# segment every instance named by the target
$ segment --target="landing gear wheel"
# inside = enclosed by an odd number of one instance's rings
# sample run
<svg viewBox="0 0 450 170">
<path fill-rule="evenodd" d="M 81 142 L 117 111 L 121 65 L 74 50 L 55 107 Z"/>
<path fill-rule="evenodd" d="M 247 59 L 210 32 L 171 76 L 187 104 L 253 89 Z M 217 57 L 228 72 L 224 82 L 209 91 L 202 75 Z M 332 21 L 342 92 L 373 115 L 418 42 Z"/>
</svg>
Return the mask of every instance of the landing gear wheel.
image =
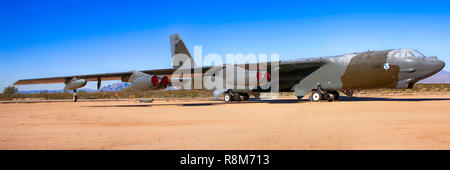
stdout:
<svg viewBox="0 0 450 170">
<path fill-rule="evenodd" d="M 339 92 L 337 91 L 333 91 L 330 93 L 332 93 L 334 98 L 332 99 L 335 100 L 339 100 Z"/>
<path fill-rule="evenodd" d="M 323 95 L 319 93 L 321 92 L 316 91 L 312 91 L 312 93 L 310 97 L 310 101 L 315 102 L 319 102 L 321 100 L 322 96 Z"/>
<path fill-rule="evenodd" d="M 240 94 L 239 97 L 241 101 L 248 101 L 249 99 L 249 95 L 245 93 L 246 94 Z"/>
<path fill-rule="evenodd" d="M 326 94 L 326 98 L 328 102 L 332 102 L 335 98 L 335 95 L 331 92 L 327 92 Z"/>
<path fill-rule="evenodd" d="M 229 102 L 233 101 L 233 96 L 230 94 L 228 93 L 224 95 L 224 101 L 228 103 Z"/>
</svg>

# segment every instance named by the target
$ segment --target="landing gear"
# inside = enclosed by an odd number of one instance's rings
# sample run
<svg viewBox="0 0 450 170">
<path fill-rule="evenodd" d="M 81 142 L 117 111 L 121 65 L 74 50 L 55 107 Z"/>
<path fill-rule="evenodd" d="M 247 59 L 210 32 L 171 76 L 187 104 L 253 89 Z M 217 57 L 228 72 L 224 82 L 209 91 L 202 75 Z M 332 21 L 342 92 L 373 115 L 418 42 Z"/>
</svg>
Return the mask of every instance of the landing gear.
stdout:
<svg viewBox="0 0 450 170">
<path fill-rule="evenodd" d="M 333 100 L 339 100 L 339 92 L 337 91 L 329 91 L 329 94 L 330 92 L 333 96 Z"/>
<path fill-rule="evenodd" d="M 239 97 L 241 101 L 248 101 L 249 99 L 249 94 L 247 93 L 241 93 L 243 94 L 239 94 Z"/>
<path fill-rule="evenodd" d="M 315 90 L 313 91 L 312 92 L 312 93 L 310 97 L 310 101 L 314 102 L 318 102 L 322 99 L 322 95 L 319 91 Z"/>
<path fill-rule="evenodd" d="M 247 93 L 233 93 L 229 91 L 224 94 L 224 101 L 228 103 L 228 102 L 235 101 L 248 101 L 249 99 L 249 94 Z"/>
<path fill-rule="evenodd" d="M 77 89 L 73 90 L 74 94 L 73 95 L 73 101 L 76 102 L 77 102 L 78 96 L 77 98 L 76 90 Z"/>
<path fill-rule="evenodd" d="M 311 95 L 310 97 L 310 101 L 315 102 L 319 102 L 321 100 L 326 100 L 330 102 L 334 101 L 335 100 L 339 100 L 339 93 L 336 91 L 328 91 L 322 90 L 319 88 L 321 90 L 313 90 Z"/>
<path fill-rule="evenodd" d="M 230 93 L 226 93 L 224 96 L 224 101 L 228 103 L 229 102 L 233 101 L 233 97 Z"/>
<path fill-rule="evenodd" d="M 326 96 L 326 100 L 329 102 L 332 102 L 335 98 L 333 93 L 328 92 L 324 95 Z"/>
</svg>

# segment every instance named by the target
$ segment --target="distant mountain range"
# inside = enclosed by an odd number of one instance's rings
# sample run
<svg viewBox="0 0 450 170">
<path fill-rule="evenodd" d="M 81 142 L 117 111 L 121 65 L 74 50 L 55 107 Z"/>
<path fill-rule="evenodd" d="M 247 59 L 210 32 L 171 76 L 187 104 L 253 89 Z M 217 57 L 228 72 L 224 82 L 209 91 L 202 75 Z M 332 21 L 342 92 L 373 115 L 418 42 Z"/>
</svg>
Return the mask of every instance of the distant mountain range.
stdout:
<svg viewBox="0 0 450 170">
<path fill-rule="evenodd" d="M 429 84 L 446 84 L 444 83 L 450 84 L 450 71 L 442 71 L 432 76 L 418 82 L 418 83 Z"/>
<path fill-rule="evenodd" d="M 106 92 L 115 91 L 120 91 L 129 87 L 132 84 L 123 82 L 121 83 L 117 83 L 106 86 L 101 87 L 99 90 L 100 91 L 108 91 Z"/>
<path fill-rule="evenodd" d="M 64 90 L 30 90 L 26 91 L 18 91 L 17 93 L 27 94 L 42 93 L 40 92 L 47 93 L 60 93 L 65 92 Z M 87 89 L 78 89 L 78 91 L 92 92 L 96 92 L 99 90 Z M 68 91 L 65 91 L 67 92 L 73 92 L 70 90 Z"/>
<path fill-rule="evenodd" d="M 450 72 L 448 71 L 442 71 L 430 77 L 420 81 L 418 83 L 428 84 L 432 84 L 432 83 L 436 84 L 445 83 L 450 83 Z M 132 84 L 123 82 L 121 83 L 117 83 L 106 86 L 101 87 L 99 90 L 89 89 L 79 89 L 78 91 L 94 92 L 103 91 L 109 92 L 114 91 L 120 91 L 128 87 Z M 32 90 L 28 91 L 18 91 L 18 93 L 30 94 L 31 93 L 41 93 L 39 92 L 45 91 L 49 93 L 55 93 L 64 92 L 64 90 Z M 181 88 L 169 87 L 168 86 L 167 90 L 176 90 Z"/>
<path fill-rule="evenodd" d="M 76 90 L 78 91 L 93 92 L 104 91 L 108 92 L 115 91 L 120 91 L 123 89 L 127 88 L 132 84 L 123 82 L 121 83 L 117 83 L 101 87 L 99 90 L 83 88 L 81 89 Z M 28 91 L 18 91 L 18 93 L 28 94 L 45 92 L 50 93 L 61 93 L 65 91 L 63 90 L 30 90 Z M 69 91 L 67 92 L 71 92 L 73 91 Z"/>
</svg>

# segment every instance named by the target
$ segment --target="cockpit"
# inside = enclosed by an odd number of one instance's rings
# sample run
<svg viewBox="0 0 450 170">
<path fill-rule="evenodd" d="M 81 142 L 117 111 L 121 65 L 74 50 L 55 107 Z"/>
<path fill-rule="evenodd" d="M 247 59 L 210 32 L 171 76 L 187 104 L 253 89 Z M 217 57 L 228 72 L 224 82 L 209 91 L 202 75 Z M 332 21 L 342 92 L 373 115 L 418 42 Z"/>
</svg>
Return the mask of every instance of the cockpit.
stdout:
<svg viewBox="0 0 450 170">
<path fill-rule="evenodd" d="M 423 54 L 416 50 L 412 49 L 403 49 L 399 50 L 394 50 L 390 53 L 393 53 L 390 55 L 388 55 L 397 59 L 404 59 L 408 61 L 408 60 L 410 61 L 419 59 L 423 59 L 426 57 Z"/>
<path fill-rule="evenodd" d="M 388 64 L 387 68 L 394 68 L 391 66 L 397 66 L 398 72 L 399 72 L 398 77 L 398 83 L 397 88 L 412 88 L 414 83 L 425 78 L 430 76 L 440 71 L 446 65 L 443 61 L 434 56 L 426 57 L 421 53 L 416 50 L 412 49 L 399 49 L 397 50 L 393 50 L 388 53 L 387 58 L 385 65 Z"/>
</svg>

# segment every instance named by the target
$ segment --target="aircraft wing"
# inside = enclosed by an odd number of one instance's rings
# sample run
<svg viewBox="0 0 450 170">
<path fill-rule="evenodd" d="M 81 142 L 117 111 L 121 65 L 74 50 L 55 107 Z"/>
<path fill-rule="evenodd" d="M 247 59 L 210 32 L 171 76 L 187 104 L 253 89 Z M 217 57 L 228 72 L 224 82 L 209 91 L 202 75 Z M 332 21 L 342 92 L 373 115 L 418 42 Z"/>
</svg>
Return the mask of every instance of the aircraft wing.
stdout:
<svg viewBox="0 0 450 170">
<path fill-rule="evenodd" d="M 84 79 L 88 81 L 92 81 L 119 80 L 126 82 L 127 78 L 134 72 L 132 70 L 127 72 L 108 73 L 96 74 L 79 75 L 56 77 L 45 78 L 29 79 L 24 79 L 16 81 L 13 85 L 25 85 L 40 84 L 63 83 L 73 78 Z M 286 71 L 290 72 L 295 71 L 311 68 L 315 68 L 320 67 L 323 63 L 319 61 L 308 61 L 302 60 L 304 61 L 296 61 L 284 62 L 280 63 L 280 67 L 284 68 L 282 72 Z M 165 75 L 169 76 L 177 69 L 173 68 L 168 69 L 145 70 L 139 71 L 151 75 Z M 208 66 L 206 67 L 202 67 L 202 74 L 212 67 Z M 244 65 L 237 65 L 242 67 L 246 67 L 244 63 Z M 267 69 L 271 69 L 269 64 Z"/>
<path fill-rule="evenodd" d="M 53 77 L 47 78 L 27 79 L 19 80 L 14 83 L 14 85 L 22 85 L 41 84 L 61 83 L 63 83 L 69 79 L 69 80 L 75 77 L 79 79 L 84 79 L 88 81 L 98 81 L 99 77 L 102 80 L 121 80 L 122 77 L 127 76 L 131 74 L 131 72 L 121 72 L 119 73 L 110 73 L 98 74 L 78 75 L 73 76 Z"/>
<path fill-rule="evenodd" d="M 110 80 L 121 80 L 125 82 L 126 82 L 127 78 L 134 72 L 132 71 L 127 71 L 129 72 L 107 73 L 98 74 L 76 75 L 71 76 L 53 77 L 45 78 L 29 79 L 25 79 L 19 80 L 14 83 L 14 85 L 24 85 L 41 84 L 62 83 L 63 83 L 73 78 L 82 79 L 84 79 L 88 81 L 95 81 L 102 80 L 100 81 Z M 139 71 L 141 72 L 152 75 L 171 75 L 177 69 L 171 68 L 169 69 L 145 70 Z M 202 70 L 203 74 L 205 71 L 211 67 L 203 67 Z"/>
<path fill-rule="evenodd" d="M 47 78 L 27 79 L 19 80 L 14 83 L 14 85 L 22 85 L 41 84 L 62 83 L 75 77 L 75 78 L 80 79 L 84 79 L 88 81 L 97 81 L 100 79 L 101 81 L 108 80 L 122 80 L 122 81 L 133 73 L 133 71 L 128 71 L 130 72 L 107 73 L 97 74 L 77 75 L 71 76 L 53 77 Z M 156 70 L 148 70 L 140 71 L 148 74 L 159 75 L 165 75 L 172 74 L 175 69 L 160 69 Z"/>
</svg>

